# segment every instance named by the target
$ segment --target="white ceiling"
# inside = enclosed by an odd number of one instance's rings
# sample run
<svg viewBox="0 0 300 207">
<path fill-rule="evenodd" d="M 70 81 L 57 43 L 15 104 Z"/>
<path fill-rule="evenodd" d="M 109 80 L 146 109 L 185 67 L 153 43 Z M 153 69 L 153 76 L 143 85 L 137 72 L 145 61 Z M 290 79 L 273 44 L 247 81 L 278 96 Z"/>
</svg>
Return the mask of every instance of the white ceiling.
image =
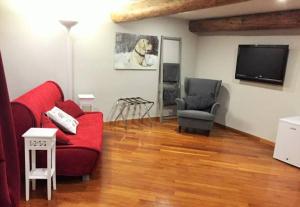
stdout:
<svg viewBox="0 0 300 207">
<path fill-rule="evenodd" d="M 251 1 L 240 3 L 230 5 L 211 8 L 193 11 L 189 12 L 180 13 L 170 16 L 177 18 L 190 20 L 197 19 L 201 19 L 221 17 L 241 15 L 268 12 L 285 10 L 296 9 L 300 9 L 300 0 L 251 0 Z"/>
</svg>

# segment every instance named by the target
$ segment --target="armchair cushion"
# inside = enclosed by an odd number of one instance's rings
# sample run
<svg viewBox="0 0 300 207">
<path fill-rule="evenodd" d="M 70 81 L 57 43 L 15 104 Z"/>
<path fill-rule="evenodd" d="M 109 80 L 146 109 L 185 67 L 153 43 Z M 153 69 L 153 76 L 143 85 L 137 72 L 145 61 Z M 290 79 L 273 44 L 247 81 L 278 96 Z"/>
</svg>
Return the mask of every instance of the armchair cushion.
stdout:
<svg viewBox="0 0 300 207">
<path fill-rule="evenodd" d="M 214 115 L 210 113 L 204 111 L 188 110 L 180 110 L 178 111 L 177 112 L 179 117 L 187 118 L 192 119 L 199 119 L 203 120 L 212 121 L 214 120 Z"/>
<path fill-rule="evenodd" d="M 187 96 L 185 99 L 185 101 L 187 105 L 187 109 L 190 110 L 204 110 L 209 108 L 215 103 L 215 99 L 212 96 L 208 95 L 204 96 L 199 95 L 195 96 Z"/>
<path fill-rule="evenodd" d="M 218 96 L 221 84 L 221 81 L 215 80 L 206 79 L 192 78 L 186 78 L 185 81 L 185 91 L 188 96 L 193 95 L 202 95 L 205 93 L 206 95 L 209 94 L 213 96 L 215 98 Z"/>
</svg>

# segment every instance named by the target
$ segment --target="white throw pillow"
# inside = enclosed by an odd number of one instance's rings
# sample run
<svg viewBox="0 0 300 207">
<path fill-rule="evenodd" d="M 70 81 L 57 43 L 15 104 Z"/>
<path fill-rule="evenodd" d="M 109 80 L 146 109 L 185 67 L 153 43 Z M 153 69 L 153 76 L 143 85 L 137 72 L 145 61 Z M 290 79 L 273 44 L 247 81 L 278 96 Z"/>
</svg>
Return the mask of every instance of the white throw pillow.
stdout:
<svg viewBox="0 0 300 207">
<path fill-rule="evenodd" d="M 52 120 L 63 130 L 67 132 L 69 132 L 73 134 L 76 134 L 78 124 L 80 123 L 74 118 L 60 109 L 56 107 L 53 107 L 51 110 L 46 112 L 47 116 Z"/>
</svg>

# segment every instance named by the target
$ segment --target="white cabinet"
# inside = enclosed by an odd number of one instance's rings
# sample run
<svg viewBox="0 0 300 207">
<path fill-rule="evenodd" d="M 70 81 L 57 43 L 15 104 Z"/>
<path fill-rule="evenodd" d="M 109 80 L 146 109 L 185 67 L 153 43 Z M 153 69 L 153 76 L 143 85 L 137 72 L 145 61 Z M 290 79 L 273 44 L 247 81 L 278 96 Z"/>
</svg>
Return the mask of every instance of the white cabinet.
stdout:
<svg viewBox="0 0 300 207">
<path fill-rule="evenodd" d="M 57 129 L 47 128 L 31 128 L 21 136 L 25 137 L 24 138 L 25 144 L 25 187 L 26 201 L 30 200 L 29 199 L 29 184 L 32 179 L 32 189 L 35 190 L 36 188 L 36 179 L 47 179 L 47 186 L 48 200 L 51 200 L 51 177 L 53 182 L 53 189 L 56 190 L 56 135 Z M 39 150 L 43 150 L 47 151 L 47 168 L 36 168 L 36 151 L 41 151 Z"/>
<path fill-rule="evenodd" d="M 83 110 L 88 111 L 92 111 L 93 109 L 93 104 L 96 97 L 92 94 L 79 94 L 78 96 L 80 108 Z"/>
<path fill-rule="evenodd" d="M 300 116 L 296 116 L 298 117 L 291 117 L 280 119 L 279 124 L 277 136 L 274 153 L 273 158 L 277 159 L 295 166 L 300 167 Z"/>
</svg>

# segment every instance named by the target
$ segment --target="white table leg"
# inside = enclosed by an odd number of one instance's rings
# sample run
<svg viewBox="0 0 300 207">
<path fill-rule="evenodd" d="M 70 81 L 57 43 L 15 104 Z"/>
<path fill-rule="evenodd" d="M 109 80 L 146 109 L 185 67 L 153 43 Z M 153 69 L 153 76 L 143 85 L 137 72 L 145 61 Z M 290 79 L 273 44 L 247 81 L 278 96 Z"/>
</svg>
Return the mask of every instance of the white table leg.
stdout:
<svg viewBox="0 0 300 207">
<path fill-rule="evenodd" d="M 51 149 L 48 149 L 47 152 L 47 188 L 48 200 L 51 200 Z"/>
<path fill-rule="evenodd" d="M 56 190 L 56 155 L 55 157 L 56 153 L 56 148 L 55 145 L 52 149 L 52 169 L 54 169 L 53 180 L 53 190 Z"/>
<path fill-rule="evenodd" d="M 25 145 L 25 187 L 26 201 L 30 200 L 29 199 L 29 174 L 30 168 L 29 164 L 30 166 L 29 159 L 29 150 L 28 150 L 26 145 L 28 144 L 26 142 Z"/>
<path fill-rule="evenodd" d="M 32 170 L 35 170 L 36 168 L 36 150 L 31 150 L 31 160 Z M 36 190 L 36 181 L 34 178 L 32 181 L 32 190 Z"/>
</svg>

